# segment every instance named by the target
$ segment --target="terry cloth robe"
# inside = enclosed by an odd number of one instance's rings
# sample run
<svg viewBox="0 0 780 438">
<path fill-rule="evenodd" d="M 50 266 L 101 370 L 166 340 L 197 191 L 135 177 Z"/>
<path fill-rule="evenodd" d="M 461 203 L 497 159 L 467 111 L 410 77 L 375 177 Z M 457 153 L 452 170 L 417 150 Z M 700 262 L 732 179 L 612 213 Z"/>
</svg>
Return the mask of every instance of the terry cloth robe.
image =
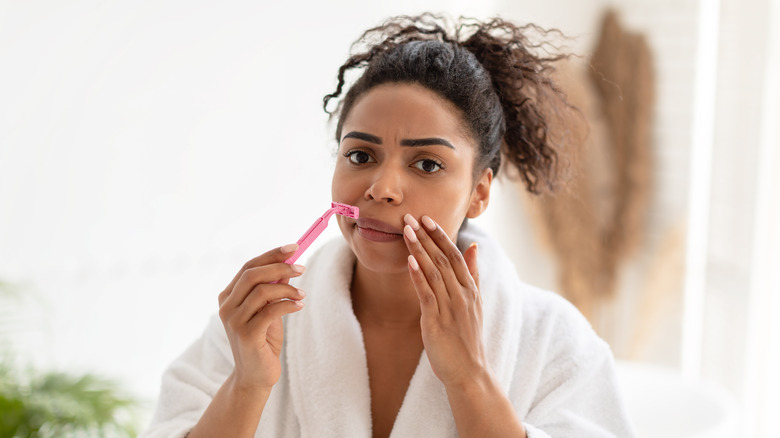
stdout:
<svg viewBox="0 0 780 438">
<path fill-rule="evenodd" d="M 634 437 L 619 397 L 611 351 L 574 307 L 558 295 L 529 286 L 519 281 L 512 264 L 493 240 L 472 224 L 461 231 L 458 244 L 462 248 L 475 241 L 480 246 L 478 263 L 483 301 L 483 335 L 490 365 L 531 438 Z M 361 328 L 353 312 L 349 288 L 356 258 L 342 238 L 327 244 L 310 259 L 306 273 L 292 282 L 307 293 L 306 306 L 302 311 L 285 316 L 285 340 L 281 356 L 282 374 L 271 394 L 260 420 L 256 437 L 371 437 L 371 419 L 369 380 Z M 232 353 L 221 321 L 215 316 L 201 337 L 175 361 L 163 375 L 161 392 L 151 424 L 142 436 L 146 438 L 183 437 L 196 423 L 234 367 Z M 423 352 L 395 421 L 391 437 L 457 437 L 457 430 L 444 387 L 434 374 L 427 357 Z"/>
</svg>

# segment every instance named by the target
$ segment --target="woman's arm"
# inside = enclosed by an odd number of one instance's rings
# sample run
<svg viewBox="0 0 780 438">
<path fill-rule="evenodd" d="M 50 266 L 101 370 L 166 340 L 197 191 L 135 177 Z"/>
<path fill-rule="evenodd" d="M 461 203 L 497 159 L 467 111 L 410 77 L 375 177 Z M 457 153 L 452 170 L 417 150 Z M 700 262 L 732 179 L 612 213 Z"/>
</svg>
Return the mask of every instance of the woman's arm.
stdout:
<svg viewBox="0 0 780 438">
<path fill-rule="evenodd" d="M 482 373 L 458 385 L 449 385 L 446 389 L 458 432 L 460 437 L 519 437 L 526 438 L 527 434 L 510 401 L 492 376 L 488 373 Z"/>
<path fill-rule="evenodd" d="M 547 300 L 543 305 L 534 308 L 534 312 L 543 311 L 551 313 L 534 317 L 544 325 L 535 329 L 533 344 L 525 345 L 525 352 L 537 351 L 541 344 L 550 347 L 541 363 L 528 361 L 530 368 L 517 371 L 529 375 L 542 374 L 541 382 L 509 388 L 509 395 L 498 382 L 487 361 L 482 336 L 482 303 L 477 266 L 477 249 L 474 244 L 461 254 L 446 234 L 430 218 L 422 217 L 423 226 L 407 215 L 404 233 L 409 252 L 409 273 L 418 295 L 422 312 L 421 325 L 425 350 L 434 372 L 445 387 L 459 436 L 536 437 L 630 437 L 634 435 L 620 401 L 609 347 L 596 336 L 585 319 L 571 304 L 557 296 L 536 296 L 538 300 Z M 529 391 L 544 400 L 533 404 L 521 418 L 510 400 L 529 399 Z"/>
<path fill-rule="evenodd" d="M 404 232 L 407 245 L 410 251 L 409 271 L 421 304 L 421 326 L 425 350 L 435 374 L 445 386 L 460 437 L 511 437 L 526 438 L 526 432 L 511 403 L 493 377 L 486 356 L 482 339 L 482 301 L 479 289 L 479 275 L 477 269 L 477 247 L 473 244 L 462 254 L 446 234 L 431 218 L 424 216 L 420 221 L 426 226 L 422 226 L 408 214 Z"/>
<path fill-rule="evenodd" d="M 181 436 L 194 424 L 187 437 L 199 437 L 228 436 L 233 437 L 253 437 L 272 389 L 281 375 L 280 355 L 283 343 L 282 316 L 302 309 L 304 295 L 302 291 L 288 284 L 289 279 L 301 275 L 304 270 L 302 266 L 285 264 L 285 260 L 298 248 L 293 244 L 270 251 L 248 262 L 219 296 L 219 318 L 224 330 L 233 358 L 232 364 L 222 350 L 214 355 L 213 342 L 205 338 L 192 346 L 164 375 L 162 391 L 155 416 L 144 437 Z"/>
<path fill-rule="evenodd" d="M 242 437 L 253 437 L 272 388 L 279 379 L 281 372 L 280 356 L 283 340 L 282 316 L 300 310 L 302 306 L 303 292 L 287 284 L 289 278 L 302 275 L 303 266 L 283 264 L 286 258 L 297 249 L 297 245 L 287 245 L 259 256 L 246 264 L 219 297 L 220 310 L 219 314 L 225 328 L 235 362 L 235 368 L 221 387 L 193 430 L 189 434 L 190 438 L 219 436 Z"/>
<path fill-rule="evenodd" d="M 250 438 L 255 436 L 261 415 L 270 394 L 270 390 L 266 390 L 238 385 L 232 373 L 221 387 L 197 424 L 188 435 L 188 438 L 226 436 L 239 438 L 244 437 Z"/>
</svg>

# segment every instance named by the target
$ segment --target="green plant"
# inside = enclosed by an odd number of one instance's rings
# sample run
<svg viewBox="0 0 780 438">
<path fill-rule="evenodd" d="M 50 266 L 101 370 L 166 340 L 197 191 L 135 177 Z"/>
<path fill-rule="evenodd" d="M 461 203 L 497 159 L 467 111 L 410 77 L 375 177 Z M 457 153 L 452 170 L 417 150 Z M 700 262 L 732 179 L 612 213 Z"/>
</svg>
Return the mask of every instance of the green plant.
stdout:
<svg viewBox="0 0 780 438">
<path fill-rule="evenodd" d="M 56 371 L 43 371 L 21 366 L 7 345 L 0 349 L 0 438 L 133 437 L 137 434 L 134 417 L 138 402 L 123 391 L 117 383 L 93 374 L 79 375 Z M 0 282 L 0 297 L 7 297 L 9 288 L 7 284 Z M 0 312 L 0 318 L 13 312 Z M 0 319 L 0 326 L 4 326 L 2 319 Z"/>
</svg>

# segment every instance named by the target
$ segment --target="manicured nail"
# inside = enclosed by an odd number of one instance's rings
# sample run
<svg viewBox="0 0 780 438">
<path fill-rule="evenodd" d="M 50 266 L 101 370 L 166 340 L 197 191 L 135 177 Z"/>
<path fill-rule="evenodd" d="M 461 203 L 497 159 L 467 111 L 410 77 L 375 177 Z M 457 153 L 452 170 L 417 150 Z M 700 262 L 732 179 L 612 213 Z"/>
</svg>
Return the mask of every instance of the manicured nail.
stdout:
<svg viewBox="0 0 780 438">
<path fill-rule="evenodd" d="M 296 289 L 299 293 L 302 298 L 305 298 L 306 295 L 304 291 L 300 289 Z"/>
<path fill-rule="evenodd" d="M 408 258 L 408 262 L 411 268 L 416 271 L 419 270 L 419 265 L 414 256 L 413 255 L 409 255 Z"/>
<path fill-rule="evenodd" d="M 295 301 L 295 305 L 299 307 L 303 307 L 304 305 L 303 301 Z"/>
<path fill-rule="evenodd" d="M 291 265 L 292 269 L 296 272 L 302 274 L 305 270 L 306 268 L 302 265 L 295 264 Z"/>
<path fill-rule="evenodd" d="M 297 243 L 292 243 L 294 244 L 288 244 L 281 247 L 280 249 L 282 253 L 290 253 L 295 251 L 299 248 Z"/>
<path fill-rule="evenodd" d="M 423 216 L 421 220 L 426 227 L 427 228 L 431 231 L 435 230 L 436 229 L 436 225 L 434 221 L 429 217 L 427 216 Z"/>
<path fill-rule="evenodd" d="M 405 214 L 404 219 L 405 223 L 412 227 L 415 231 L 419 229 L 419 224 L 415 218 L 410 214 Z"/>
<path fill-rule="evenodd" d="M 418 240 L 416 235 L 414 231 L 410 225 L 406 225 L 404 228 L 404 233 L 408 239 L 412 242 L 417 242 Z"/>
</svg>

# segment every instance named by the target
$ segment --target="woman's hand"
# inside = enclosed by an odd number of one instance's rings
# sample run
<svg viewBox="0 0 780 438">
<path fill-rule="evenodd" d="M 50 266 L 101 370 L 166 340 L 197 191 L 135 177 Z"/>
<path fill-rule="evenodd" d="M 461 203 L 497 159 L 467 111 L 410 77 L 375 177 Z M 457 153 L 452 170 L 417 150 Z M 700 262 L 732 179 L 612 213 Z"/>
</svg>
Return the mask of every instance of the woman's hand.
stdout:
<svg viewBox="0 0 780 438">
<path fill-rule="evenodd" d="M 410 252 L 408 268 L 421 305 L 421 325 L 424 347 L 434 372 L 446 387 L 468 384 L 476 375 L 490 375 L 482 338 L 482 301 L 479 289 L 479 279 L 477 267 L 477 247 L 474 243 L 462 254 L 442 229 L 428 215 L 421 218 L 422 226 L 408 213 L 404 218 L 407 225 L 404 229 L 405 241 Z"/>
<path fill-rule="evenodd" d="M 233 376 L 233 383 L 240 389 L 270 391 L 281 375 L 281 367 L 279 358 L 283 340 L 282 316 L 300 310 L 303 305 L 304 292 L 288 284 L 290 278 L 300 276 L 304 271 L 304 267 L 299 265 L 289 265 L 283 262 L 297 249 L 296 243 L 269 251 L 247 262 L 224 291 L 219 294 L 220 316 L 226 331 L 235 361 Z"/>
</svg>

